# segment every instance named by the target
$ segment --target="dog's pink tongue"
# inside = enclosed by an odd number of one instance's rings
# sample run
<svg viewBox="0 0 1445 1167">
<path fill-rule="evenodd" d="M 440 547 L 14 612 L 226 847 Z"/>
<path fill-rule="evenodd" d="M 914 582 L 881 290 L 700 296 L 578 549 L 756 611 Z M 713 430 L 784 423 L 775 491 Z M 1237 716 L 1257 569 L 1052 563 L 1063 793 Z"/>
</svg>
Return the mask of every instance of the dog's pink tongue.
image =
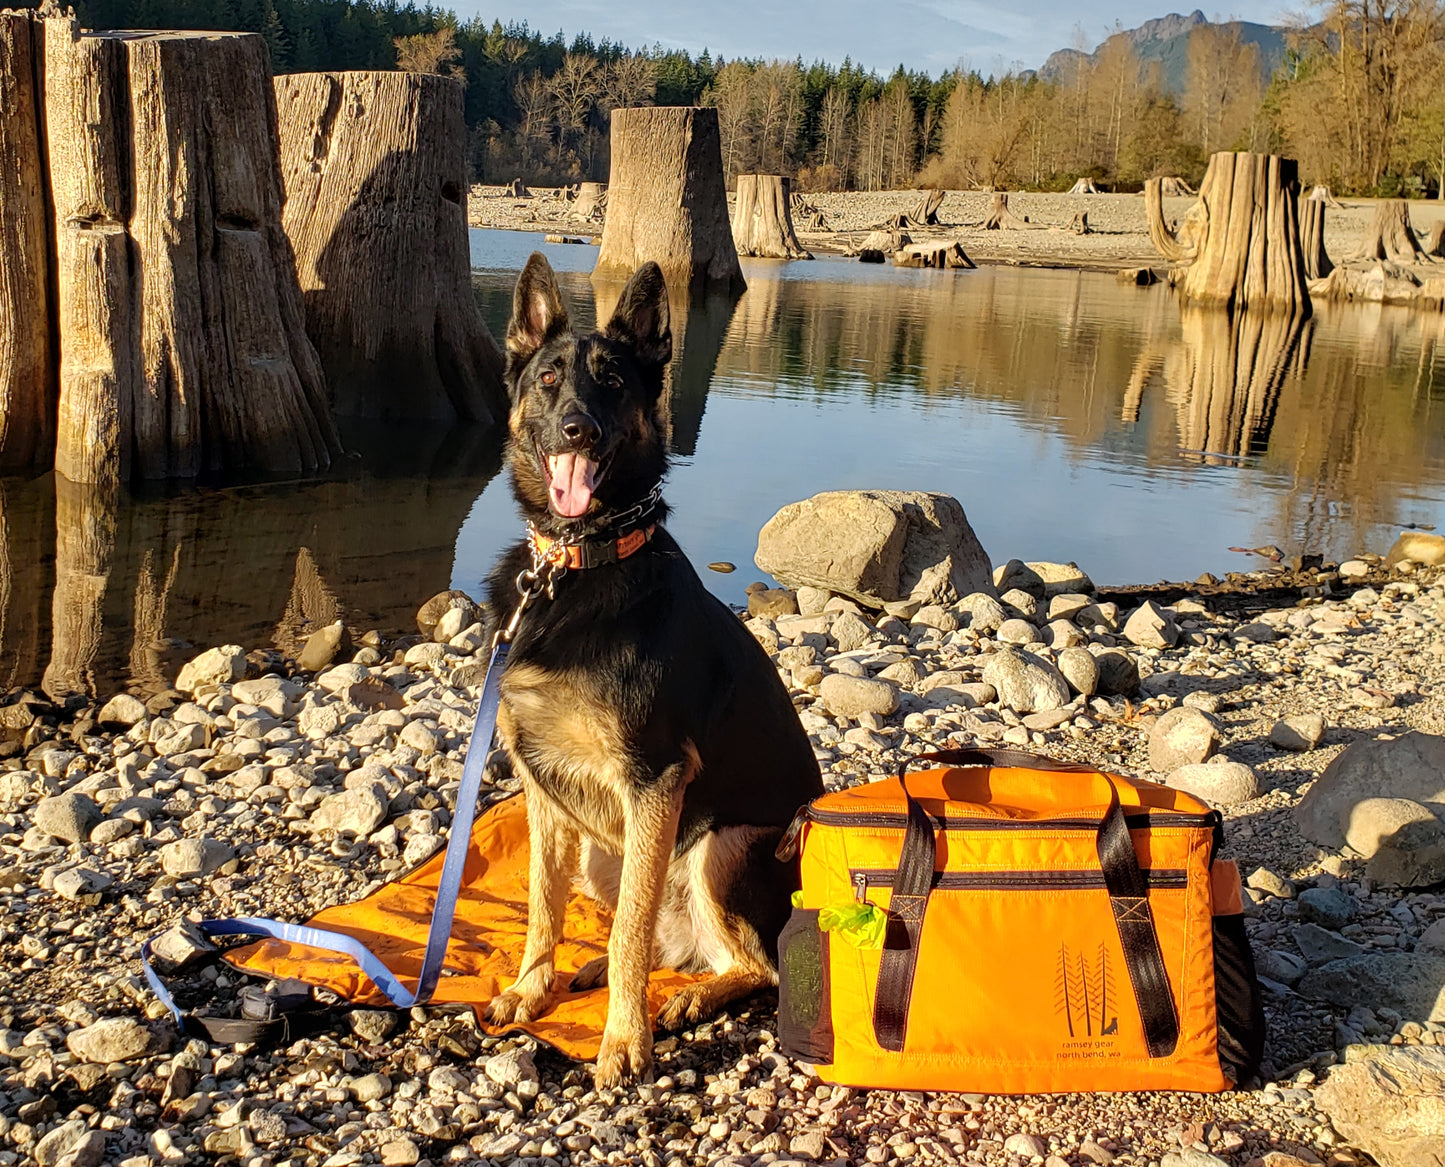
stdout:
<svg viewBox="0 0 1445 1167">
<path fill-rule="evenodd" d="M 596 463 L 578 454 L 569 452 L 548 457 L 548 468 L 550 477 L 549 488 L 552 505 L 560 516 L 571 518 L 583 515 L 589 506 L 595 482 Z"/>
</svg>

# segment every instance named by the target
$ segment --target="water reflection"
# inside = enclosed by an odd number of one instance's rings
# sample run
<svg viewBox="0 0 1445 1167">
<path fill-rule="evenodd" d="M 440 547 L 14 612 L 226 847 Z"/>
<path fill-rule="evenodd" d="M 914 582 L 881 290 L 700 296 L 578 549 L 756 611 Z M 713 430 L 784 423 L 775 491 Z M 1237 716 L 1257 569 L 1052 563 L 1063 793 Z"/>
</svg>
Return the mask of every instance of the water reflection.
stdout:
<svg viewBox="0 0 1445 1167">
<path fill-rule="evenodd" d="M 227 642 L 295 652 L 311 630 L 342 618 L 354 629 L 407 630 L 420 600 L 450 585 L 456 536 L 472 504 L 501 467 L 496 437 L 470 427 L 443 436 L 392 430 L 384 435 L 352 432 L 346 447 L 353 452 L 342 474 L 315 481 L 250 485 L 126 496 L 52 476 L 26 483 L 0 483 L 0 569 L 6 568 L 0 597 L 0 677 L 7 685 L 40 683 L 54 697 L 77 692 L 105 697 L 119 687 L 147 695 L 165 689 L 183 662 L 200 649 Z"/>
</svg>

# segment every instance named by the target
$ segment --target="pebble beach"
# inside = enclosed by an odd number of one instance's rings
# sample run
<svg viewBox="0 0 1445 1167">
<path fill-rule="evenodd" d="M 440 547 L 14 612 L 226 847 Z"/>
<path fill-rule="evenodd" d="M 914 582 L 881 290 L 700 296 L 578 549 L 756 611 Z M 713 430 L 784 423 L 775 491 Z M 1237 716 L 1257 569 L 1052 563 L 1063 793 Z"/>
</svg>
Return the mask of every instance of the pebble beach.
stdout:
<svg viewBox="0 0 1445 1167">
<path fill-rule="evenodd" d="M 233 1163 L 254 1167 L 443 1164 L 706 1164 L 745 1167 L 797 1163 L 1188 1167 L 1389 1164 L 1358 1105 L 1326 1085 L 1343 1064 L 1445 1044 L 1445 1014 L 1434 1006 L 1445 958 L 1445 899 L 1411 863 L 1428 855 L 1395 857 L 1421 886 L 1382 885 L 1376 857 L 1308 840 L 1296 819 L 1301 798 L 1347 746 L 1375 749 L 1445 730 L 1445 570 L 1374 556 L 1338 565 L 1276 562 L 1220 580 L 1101 591 L 1073 565 L 1000 565 L 996 593 L 878 613 L 817 588 L 756 588 L 742 619 L 778 665 L 831 789 L 888 775 L 903 756 L 954 745 L 1009 745 L 1186 788 L 1226 814 L 1226 852 L 1245 873 L 1247 926 L 1264 986 L 1269 1035 L 1263 1081 L 1227 1095 L 1141 1094 L 1017 1098 L 856 1090 L 826 1085 L 778 1050 L 774 1000 L 762 995 L 658 1044 L 653 1082 L 599 1094 L 588 1071 L 528 1037 L 486 1034 L 468 1010 L 352 1011 L 345 1025 L 278 1048 L 221 1046 L 181 1035 L 139 974 L 139 943 L 161 932 L 163 954 L 187 956 L 186 919 L 247 914 L 293 919 L 363 895 L 444 847 L 486 657 L 480 609 L 460 592 L 431 598 L 406 636 L 324 627 L 295 660 L 249 646 L 216 646 L 184 666 L 172 689 L 146 701 L 123 694 L 57 703 L 34 691 L 10 692 L 0 710 L 0 1165 Z M 243 978 L 212 963 L 192 989 L 221 1006 L 234 1002 Z"/>
</svg>

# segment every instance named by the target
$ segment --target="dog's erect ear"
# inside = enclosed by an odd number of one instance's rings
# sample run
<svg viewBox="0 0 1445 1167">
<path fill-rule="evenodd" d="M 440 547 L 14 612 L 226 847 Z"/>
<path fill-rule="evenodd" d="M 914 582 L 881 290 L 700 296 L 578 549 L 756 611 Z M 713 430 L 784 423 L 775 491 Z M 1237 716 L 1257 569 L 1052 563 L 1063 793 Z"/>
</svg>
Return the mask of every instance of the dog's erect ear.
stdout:
<svg viewBox="0 0 1445 1167">
<path fill-rule="evenodd" d="M 533 253 L 520 275 L 515 290 L 512 316 L 507 329 L 506 347 L 509 352 L 524 361 L 528 359 L 550 339 L 569 328 L 567 314 L 562 302 L 554 273 L 546 258 L 540 253 Z"/>
<path fill-rule="evenodd" d="M 667 288 L 658 263 L 648 261 L 631 276 L 604 331 L 608 338 L 630 346 L 642 365 L 663 366 L 671 359 L 672 349 Z"/>
</svg>

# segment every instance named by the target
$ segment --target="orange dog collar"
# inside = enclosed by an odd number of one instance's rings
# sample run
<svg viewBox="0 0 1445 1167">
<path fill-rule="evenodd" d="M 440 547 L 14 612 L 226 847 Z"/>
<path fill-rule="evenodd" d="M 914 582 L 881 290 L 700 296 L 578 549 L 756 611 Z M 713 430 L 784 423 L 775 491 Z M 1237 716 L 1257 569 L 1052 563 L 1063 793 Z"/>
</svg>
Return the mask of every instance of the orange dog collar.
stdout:
<svg viewBox="0 0 1445 1167">
<path fill-rule="evenodd" d="M 650 541 L 655 531 L 655 525 L 649 525 L 612 540 L 568 544 L 551 538 L 529 526 L 528 539 L 534 557 L 539 563 L 544 561 L 571 570 L 590 568 L 621 561 L 634 554 Z"/>
</svg>

